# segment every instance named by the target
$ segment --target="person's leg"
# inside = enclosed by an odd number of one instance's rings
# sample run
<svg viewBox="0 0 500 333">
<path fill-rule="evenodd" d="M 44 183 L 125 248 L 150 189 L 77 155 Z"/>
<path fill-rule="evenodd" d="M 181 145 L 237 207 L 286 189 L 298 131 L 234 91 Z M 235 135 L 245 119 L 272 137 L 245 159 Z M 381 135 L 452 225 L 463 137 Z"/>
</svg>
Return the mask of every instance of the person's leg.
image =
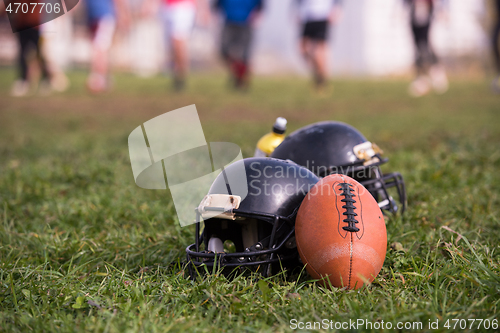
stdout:
<svg viewBox="0 0 500 333">
<path fill-rule="evenodd" d="M 497 72 L 498 75 L 500 75 L 500 43 L 499 39 L 500 35 L 500 18 L 499 16 L 497 23 L 494 28 L 492 36 L 492 44 L 493 54 Z"/>
<path fill-rule="evenodd" d="M 230 85 L 236 85 L 236 76 L 235 71 L 234 58 L 232 54 L 232 48 L 235 41 L 234 33 L 234 29 L 233 25 L 226 22 L 223 27 L 221 34 L 221 42 L 220 51 L 221 57 L 230 74 Z"/>
<path fill-rule="evenodd" d="M 174 78 L 174 84 L 176 89 L 183 89 L 184 87 L 186 77 L 188 68 L 188 62 L 187 41 L 183 39 L 175 37 L 171 39 L 172 49 L 173 68 Z"/>
<path fill-rule="evenodd" d="M 93 48 L 92 52 L 91 61 L 91 74 L 94 74 L 99 75 L 105 77 L 108 71 L 107 51 L 104 49 L 96 47 L 97 48 Z"/>
<path fill-rule="evenodd" d="M 430 26 L 431 21 L 430 20 L 428 25 L 423 28 L 422 39 L 421 43 L 422 43 L 423 50 L 425 57 L 425 62 L 428 67 L 427 71 L 431 82 L 432 87 L 435 92 L 439 94 L 445 93 L 448 89 L 449 85 L 445 69 L 439 62 L 439 60 L 434 50 L 431 42 L 429 38 Z"/>
<path fill-rule="evenodd" d="M 244 89 L 248 87 L 250 70 L 249 67 L 249 59 L 251 50 L 252 34 L 252 30 L 250 25 L 244 24 L 236 27 L 235 32 L 235 39 L 233 42 L 233 48 L 232 52 L 234 61 L 233 65 L 233 69 L 235 77 L 235 84 L 237 88 Z"/>
<path fill-rule="evenodd" d="M 29 30 L 25 30 L 17 33 L 18 43 L 19 45 L 18 62 L 19 78 L 15 81 L 11 89 L 11 95 L 17 97 L 25 96 L 29 92 L 28 73 L 28 63 L 27 59 L 29 51 L 29 46 L 30 42 L 29 35 Z"/>
<path fill-rule="evenodd" d="M 498 21 L 494 28 L 492 36 L 492 45 L 494 60 L 498 76 L 499 74 L 500 76 L 500 43 L 499 39 L 500 35 L 500 18 L 498 18 Z"/>
<path fill-rule="evenodd" d="M 314 34 L 313 23 L 309 21 L 304 23 L 302 27 L 302 34 L 300 42 L 300 49 L 303 57 L 305 61 L 309 64 L 313 61 L 313 40 L 311 36 L 315 35 Z"/>
<path fill-rule="evenodd" d="M 66 16 L 63 16 L 55 20 L 47 22 L 40 26 L 40 50 L 48 72 L 50 80 L 50 88 L 55 91 L 62 92 L 66 90 L 69 87 L 70 83 L 62 68 L 55 57 L 55 44 L 60 36 L 51 32 L 56 31 L 65 31 L 71 23 L 71 19 Z"/>
<path fill-rule="evenodd" d="M 310 64 L 315 85 L 318 88 L 323 88 L 326 83 L 327 75 L 327 57 L 328 49 L 327 45 L 328 25 L 328 21 L 312 21 L 306 23 L 304 26 L 303 37 L 301 43 L 301 50 L 304 57 Z"/>
<path fill-rule="evenodd" d="M 314 42 L 312 59 L 315 83 L 318 88 L 322 87 L 326 83 L 327 73 L 327 45 L 326 41 L 319 40 Z"/>
<path fill-rule="evenodd" d="M 428 29 L 425 27 L 420 27 L 412 26 L 412 33 L 414 41 L 415 51 L 415 67 L 417 75 L 424 75 L 426 71 L 425 69 L 427 54 L 426 56 L 427 50 L 427 43 Z"/>
<path fill-rule="evenodd" d="M 189 66 L 188 42 L 194 23 L 196 11 L 194 6 L 189 3 L 178 3 L 180 4 L 170 5 L 165 8 L 166 12 L 167 27 L 170 38 L 172 65 L 174 80 L 174 90 L 182 90 L 185 86 L 185 82 Z"/>
<path fill-rule="evenodd" d="M 45 95 L 51 93 L 50 80 L 51 78 L 49 70 L 43 54 L 41 45 L 42 41 L 39 28 L 30 30 L 29 35 L 30 45 L 32 45 L 34 50 L 34 56 L 39 67 L 40 72 L 41 76 L 41 80 L 38 85 L 38 93 Z"/>
<path fill-rule="evenodd" d="M 92 28 L 93 32 L 91 62 L 91 72 L 87 81 L 87 86 L 91 92 L 95 92 L 96 93 L 105 91 L 109 88 L 108 71 L 109 62 L 108 61 L 109 51 L 111 47 L 115 29 L 115 21 L 113 17 L 110 16 L 99 19 Z"/>
<path fill-rule="evenodd" d="M 408 91 L 409 94 L 414 97 L 419 97 L 428 94 L 430 91 L 430 84 L 426 69 L 426 57 L 427 59 L 426 50 L 426 36 L 429 30 L 424 27 L 416 26 L 412 23 L 411 29 L 413 37 L 415 50 L 415 62 L 414 62 L 416 74 L 414 80 L 410 84 Z"/>
<path fill-rule="evenodd" d="M 40 67 L 41 74 L 42 76 L 42 80 L 46 81 L 50 81 L 50 73 L 43 53 L 41 44 L 42 42 L 39 29 L 35 29 L 33 32 L 32 38 L 32 42 L 35 47 L 36 55 L 37 60 Z"/>
<path fill-rule="evenodd" d="M 496 68 L 496 72 L 497 70 L 496 76 L 492 83 L 492 87 L 495 93 L 500 93 L 500 39 L 499 41 L 500 35 L 500 13 L 499 11 L 496 25 L 494 27 L 492 35 L 492 46 L 494 61 Z"/>
<path fill-rule="evenodd" d="M 427 60 L 429 64 L 431 67 L 438 64 L 439 62 L 439 60 L 435 52 L 432 44 L 430 40 L 429 39 L 429 32 L 427 31 L 425 38 L 425 42 L 424 40 L 427 56 Z"/>
<path fill-rule="evenodd" d="M 306 62 L 310 62 L 311 60 L 311 41 L 306 37 L 302 37 L 300 43 L 300 47 L 301 53 Z"/>
<path fill-rule="evenodd" d="M 239 25 L 226 22 L 223 29 L 221 39 L 221 55 L 229 71 L 231 78 L 231 85 L 236 88 L 242 88 L 244 84 L 243 82 L 247 74 L 246 51 L 246 45 L 249 41 L 249 37 L 243 27 Z"/>
<path fill-rule="evenodd" d="M 27 59 L 29 50 L 30 39 L 29 30 L 25 30 L 18 33 L 19 49 L 19 58 L 18 56 L 19 70 L 20 70 L 19 75 L 20 80 L 27 81 L 28 75 L 28 63 Z"/>
<path fill-rule="evenodd" d="M 222 27 L 221 38 L 220 53 L 221 57 L 227 66 L 230 66 L 230 47 L 232 38 L 231 37 L 231 28 L 227 23 Z"/>
</svg>

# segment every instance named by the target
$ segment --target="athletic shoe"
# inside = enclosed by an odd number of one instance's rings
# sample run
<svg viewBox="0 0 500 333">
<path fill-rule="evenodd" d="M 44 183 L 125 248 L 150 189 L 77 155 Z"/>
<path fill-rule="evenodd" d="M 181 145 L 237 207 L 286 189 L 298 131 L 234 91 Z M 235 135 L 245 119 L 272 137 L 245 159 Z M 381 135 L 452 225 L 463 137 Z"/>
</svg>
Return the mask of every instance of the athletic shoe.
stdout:
<svg viewBox="0 0 500 333">
<path fill-rule="evenodd" d="M 105 92 L 109 90 L 109 86 L 108 79 L 103 75 L 95 73 L 91 73 L 88 78 L 86 83 L 87 87 L 88 90 L 92 93 L 96 94 Z"/>
<path fill-rule="evenodd" d="M 500 74 L 499 76 L 495 78 L 492 82 L 491 87 L 494 93 L 499 94 L 500 94 Z"/>
<path fill-rule="evenodd" d="M 173 89 L 175 92 L 179 92 L 184 91 L 186 87 L 186 83 L 184 78 L 178 77 L 174 77 L 173 80 Z"/>
<path fill-rule="evenodd" d="M 29 90 L 29 82 L 24 80 L 19 80 L 15 81 L 12 87 L 10 92 L 11 96 L 16 97 L 20 97 L 25 96 L 28 94 Z"/>
<path fill-rule="evenodd" d="M 55 91 L 59 92 L 63 92 L 67 90 L 70 84 L 70 83 L 67 77 L 63 73 L 59 73 L 59 74 L 54 75 L 50 81 L 51 88 Z"/>
<path fill-rule="evenodd" d="M 416 78 L 410 85 L 408 89 L 408 93 L 412 96 L 415 97 L 420 97 L 425 95 L 429 93 L 431 88 L 431 85 L 429 81 L 428 77 L 421 75 Z"/>
<path fill-rule="evenodd" d="M 52 88 L 51 83 L 46 78 L 39 83 L 37 91 L 39 95 L 43 96 L 47 96 L 51 94 L 53 89 Z"/>
<path fill-rule="evenodd" d="M 438 65 L 436 65 L 431 67 L 429 71 L 429 75 L 431 80 L 431 83 L 433 88 L 436 93 L 441 94 L 445 93 L 448 89 L 449 85 L 446 73 L 443 67 Z"/>
</svg>

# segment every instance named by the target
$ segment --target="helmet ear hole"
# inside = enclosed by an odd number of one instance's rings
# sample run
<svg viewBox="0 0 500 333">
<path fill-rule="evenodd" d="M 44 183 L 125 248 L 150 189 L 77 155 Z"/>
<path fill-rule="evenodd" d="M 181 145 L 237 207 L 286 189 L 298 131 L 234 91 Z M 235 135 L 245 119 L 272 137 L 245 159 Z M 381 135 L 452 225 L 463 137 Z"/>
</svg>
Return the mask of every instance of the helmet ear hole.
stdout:
<svg viewBox="0 0 500 333">
<path fill-rule="evenodd" d="M 236 247 L 233 241 L 229 240 L 226 240 L 223 244 L 225 254 L 226 253 L 235 253 L 236 251 Z"/>
</svg>

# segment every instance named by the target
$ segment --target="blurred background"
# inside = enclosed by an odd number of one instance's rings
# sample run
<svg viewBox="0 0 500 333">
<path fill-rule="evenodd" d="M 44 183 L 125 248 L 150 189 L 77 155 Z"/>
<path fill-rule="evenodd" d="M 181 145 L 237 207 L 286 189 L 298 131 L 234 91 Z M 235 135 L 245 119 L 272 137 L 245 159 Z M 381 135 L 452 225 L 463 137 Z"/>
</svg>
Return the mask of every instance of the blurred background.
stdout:
<svg viewBox="0 0 500 333">
<path fill-rule="evenodd" d="M 343 2 L 341 18 L 331 29 L 329 37 L 329 72 L 334 76 L 403 76 L 411 73 L 414 60 L 414 48 L 408 18 L 408 11 L 404 8 L 402 0 L 351 0 Z M 430 34 L 435 50 L 451 74 L 483 75 L 492 71 L 491 35 L 493 15 L 492 1 L 474 0 L 448 1 L 446 12 L 436 15 Z M 307 74 L 307 66 L 301 57 L 298 47 L 300 32 L 294 0 L 267 0 L 260 19 L 256 24 L 252 62 L 254 73 L 267 75 L 282 74 Z M 141 13 L 142 0 L 127 0 L 132 18 L 127 29 L 117 29 L 110 54 L 110 63 L 113 69 L 137 74 L 141 76 L 154 76 L 169 69 L 168 42 L 163 33 L 163 29 L 159 15 L 144 17 Z M 91 56 L 91 46 L 90 35 L 86 26 L 85 1 L 81 1 L 74 10 L 41 27 L 45 42 L 46 56 L 65 70 L 88 67 Z M 220 66 L 218 50 L 221 20 L 217 15 L 207 24 L 196 23 L 189 40 L 191 71 L 209 70 Z M 3 15 L 0 19 L 0 66 L 14 65 L 17 49 L 16 37 L 11 31 L 7 17 Z"/>
</svg>

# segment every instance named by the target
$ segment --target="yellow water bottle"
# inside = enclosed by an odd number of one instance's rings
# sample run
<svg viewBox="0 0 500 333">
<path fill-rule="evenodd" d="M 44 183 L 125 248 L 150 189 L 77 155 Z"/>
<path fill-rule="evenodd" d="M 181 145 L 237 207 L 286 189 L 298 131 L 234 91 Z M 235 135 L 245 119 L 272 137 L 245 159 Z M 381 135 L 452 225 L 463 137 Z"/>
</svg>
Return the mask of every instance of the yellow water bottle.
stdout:
<svg viewBox="0 0 500 333">
<path fill-rule="evenodd" d="M 272 132 L 265 135 L 258 141 L 254 156 L 257 157 L 265 157 L 269 156 L 274 150 L 277 146 L 281 144 L 285 137 L 285 135 L 287 120 L 282 117 L 278 117 L 273 127 Z"/>
</svg>

